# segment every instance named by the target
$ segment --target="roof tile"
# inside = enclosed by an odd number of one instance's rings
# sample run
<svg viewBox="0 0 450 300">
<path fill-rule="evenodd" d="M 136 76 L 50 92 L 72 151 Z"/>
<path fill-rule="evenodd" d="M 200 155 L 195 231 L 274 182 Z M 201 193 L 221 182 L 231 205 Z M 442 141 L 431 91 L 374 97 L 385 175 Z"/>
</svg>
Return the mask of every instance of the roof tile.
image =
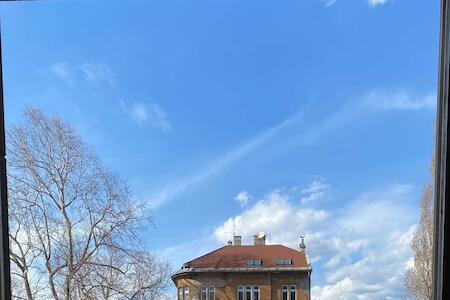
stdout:
<svg viewBox="0 0 450 300">
<path fill-rule="evenodd" d="M 282 245 L 265 245 L 261 246 L 246 245 L 242 246 L 225 246 L 188 262 L 186 266 L 194 268 L 244 268 L 248 267 L 246 261 L 250 259 L 262 259 L 262 266 L 256 266 L 260 268 L 279 267 L 307 267 L 308 265 L 305 253 L 293 249 Z M 276 263 L 278 259 L 292 259 L 292 265 L 277 265 Z"/>
</svg>

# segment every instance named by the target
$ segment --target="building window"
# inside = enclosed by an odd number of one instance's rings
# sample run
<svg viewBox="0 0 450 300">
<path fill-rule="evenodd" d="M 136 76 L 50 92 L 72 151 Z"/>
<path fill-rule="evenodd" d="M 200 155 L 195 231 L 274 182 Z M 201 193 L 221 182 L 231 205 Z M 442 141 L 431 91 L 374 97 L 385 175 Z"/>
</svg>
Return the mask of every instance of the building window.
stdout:
<svg viewBox="0 0 450 300">
<path fill-rule="evenodd" d="M 178 290 L 178 300 L 189 300 L 189 287 L 179 287 Z"/>
<path fill-rule="evenodd" d="M 296 300 L 296 286 L 294 285 L 289 286 L 287 285 L 283 285 L 282 288 L 282 300 Z"/>
<path fill-rule="evenodd" d="M 244 286 L 238 286 L 238 300 L 244 300 Z"/>
<path fill-rule="evenodd" d="M 251 260 L 247 260 L 246 263 L 249 266 L 258 265 L 262 265 L 262 260 L 260 259 L 249 259 Z"/>
<path fill-rule="evenodd" d="M 202 286 L 201 289 L 201 300 L 215 300 L 215 287 L 213 286 Z"/>
<path fill-rule="evenodd" d="M 244 286 L 245 285 L 239 285 L 238 288 L 238 295 L 237 299 L 240 300 L 259 300 L 260 298 L 260 290 L 259 286 L 252 286 L 248 285 Z"/>
<path fill-rule="evenodd" d="M 277 261 L 277 265 L 292 265 L 292 260 L 290 259 L 278 259 Z"/>
<path fill-rule="evenodd" d="M 183 289 L 184 288 L 180 287 L 178 289 L 178 300 L 183 300 Z"/>
<path fill-rule="evenodd" d="M 290 288 L 290 300 L 296 300 L 296 287 L 295 285 L 291 285 Z"/>
</svg>

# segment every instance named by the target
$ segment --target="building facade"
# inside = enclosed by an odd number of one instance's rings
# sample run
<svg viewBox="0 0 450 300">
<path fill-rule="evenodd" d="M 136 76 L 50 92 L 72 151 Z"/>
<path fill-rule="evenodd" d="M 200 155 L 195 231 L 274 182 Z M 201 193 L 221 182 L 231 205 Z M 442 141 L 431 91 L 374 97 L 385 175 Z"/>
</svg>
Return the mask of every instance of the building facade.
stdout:
<svg viewBox="0 0 450 300">
<path fill-rule="evenodd" d="M 183 264 L 182 268 L 171 277 L 177 288 L 178 300 L 287 300 L 310 300 L 310 294 L 311 282 L 310 277 L 312 269 L 302 240 L 298 251 L 282 245 L 265 245 L 265 235 L 260 233 L 254 237 L 254 245 L 241 245 L 241 236 L 234 236 L 234 243 L 230 241 L 228 245 Z"/>
</svg>

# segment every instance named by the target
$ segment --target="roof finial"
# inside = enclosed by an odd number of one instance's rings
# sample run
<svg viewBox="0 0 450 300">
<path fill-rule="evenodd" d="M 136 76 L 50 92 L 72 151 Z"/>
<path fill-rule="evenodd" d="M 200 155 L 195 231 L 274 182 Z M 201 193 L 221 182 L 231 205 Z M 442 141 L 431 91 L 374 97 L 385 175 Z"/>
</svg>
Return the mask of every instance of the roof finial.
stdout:
<svg viewBox="0 0 450 300">
<path fill-rule="evenodd" d="M 304 241 L 305 236 L 303 235 L 300 236 L 301 242 L 299 247 L 299 251 L 301 252 L 305 252 L 306 247 Z"/>
</svg>

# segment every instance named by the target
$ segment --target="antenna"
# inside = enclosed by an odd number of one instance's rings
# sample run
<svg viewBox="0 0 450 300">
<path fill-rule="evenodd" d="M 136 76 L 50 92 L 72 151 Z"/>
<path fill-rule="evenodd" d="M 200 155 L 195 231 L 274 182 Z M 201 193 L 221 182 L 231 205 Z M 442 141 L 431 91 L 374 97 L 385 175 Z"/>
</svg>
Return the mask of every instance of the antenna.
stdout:
<svg viewBox="0 0 450 300">
<path fill-rule="evenodd" d="M 233 217 L 233 221 L 232 223 L 233 229 L 232 227 L 233 231 L 232 229 L 233 237 L 234 239 L 235 234 L 235 220 Z"/>
</svg>

